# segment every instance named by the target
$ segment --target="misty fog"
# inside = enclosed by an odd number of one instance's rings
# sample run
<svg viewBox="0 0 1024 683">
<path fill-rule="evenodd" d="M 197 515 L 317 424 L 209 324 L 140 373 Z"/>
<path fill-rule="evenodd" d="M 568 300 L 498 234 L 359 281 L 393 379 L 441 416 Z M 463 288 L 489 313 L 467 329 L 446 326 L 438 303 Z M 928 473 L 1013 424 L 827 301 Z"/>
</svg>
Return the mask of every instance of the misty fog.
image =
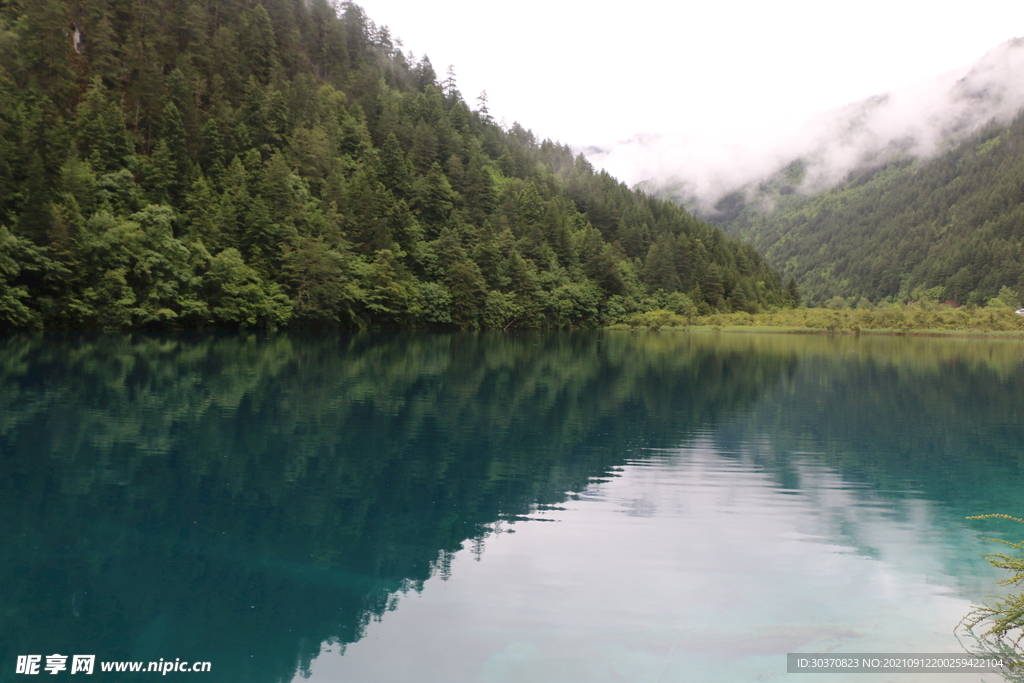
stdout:
<svg viewBox="0 0 1024 683">
<path fill-rule="evenodd" d="M 804 162 L 804 173 L 796 182 L 796 191 L 810 193 L 833 185 L 855 170 L 881 164 L 898 152 L 924 158 L 941 151 L 990 122 L 1007 123 L 1024 105 L 1024 39 L 1016 38 L 993 49 L 972 64 L 915 85 L 879 95 L 825 113 L 785 130 L 764 130 L 740 133 L 727 145 L 702 138 L 699 130 L 683 135 L 643 133 L 617 143 L 579 148 L 591 162 L 632 186 L 638 184 L 647 191 L 662 192 L 684 202 L 689 209 L 708 214 L 721 197 L 738 189 L 750 194 L 760 182 L 799 158 Z M 750 102 L 750 115 L 756 125 L 758 102 Z"/>
</svg>

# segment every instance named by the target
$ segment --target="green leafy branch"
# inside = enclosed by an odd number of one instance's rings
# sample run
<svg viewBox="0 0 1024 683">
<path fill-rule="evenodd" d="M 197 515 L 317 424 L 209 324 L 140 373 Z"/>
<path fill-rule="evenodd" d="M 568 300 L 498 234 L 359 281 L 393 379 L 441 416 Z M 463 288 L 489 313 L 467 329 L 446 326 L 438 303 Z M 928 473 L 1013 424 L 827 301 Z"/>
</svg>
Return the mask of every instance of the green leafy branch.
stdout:
<svg viewBox="0 0 1024 683">
<path fill-rule="evenodd" d="M 968 636 L 976 640 L 982 653 L 991 655 L 996 654 L 1010 661 L 1010 680 L 1024 680 L 1018 677 L 1024 672 L 1024 664 L 1021 660 L 1021 642 L 1024 637 L 1024 592 L 998 599 L 991 605 L 981 605 L 972 610 L 961 622 Z M 998 581 L 998 585 L 1013 586 L 1024 584 L 1024 557 L 1015 557 L 1002 553 L 985 554 L 986 559 L 994 566 L 1012 572 L 1012 576 Z M 988 519 L 1005 519 L 1024 524 L 1024 519 L 1002 514 L 988 514 L 966 518 L 971 520 Z M 1024 551 L 1024 541 L 1018 543 L 990 537 L 983 537 L 987 540 L 997 542 L 1019 551 Z M 983 625 L 989 626 L 980 636 L 974 633 L 974 629 Z"/>
</svg>

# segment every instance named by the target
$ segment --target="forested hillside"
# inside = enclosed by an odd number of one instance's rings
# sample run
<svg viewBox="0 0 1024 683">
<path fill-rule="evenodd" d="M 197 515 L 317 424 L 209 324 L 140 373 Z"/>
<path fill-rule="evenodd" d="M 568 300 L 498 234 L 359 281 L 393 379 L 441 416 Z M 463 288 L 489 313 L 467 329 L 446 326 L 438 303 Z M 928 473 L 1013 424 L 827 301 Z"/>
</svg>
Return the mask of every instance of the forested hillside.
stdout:
<svg viewBox="0 0 1024 683">
<path fill-rule="evenodd" d="M 643 311 L 755 310 L 792 301 L 755 251 L 666 202 L 634 192 L 555 142 L 541 141 L 518 124 L 506 129 L 491 120 L 484 96 L 467 106 L 451 69 L 441 80 L 427 59 L 403 55 L 385 29 L 376 27 L 356 5 L 300 0 L 0 0 L 0 328 L 174 328 L 284 326 L 509 328 L 591 326 L 619 322 Z"/>
<path fill-rule="evenodd" d="M 831 190 L 806 196 L 797 191 L 804 168 L 798 160 L 761 187 L 750 201 L 738 192 L 719 202 L 719 221 L 730 233 L 752 242 L 772 265 L 796 280 L 809 303 L 846 303 L 919 300 L 948 301 L 965 304 L 1021 305 L 1019 293 L 1024 291 L 1024 119 L 1020 115 L 1007 126 L 992 124 L 944 153 L 927 161 L 898 155 L 883 166 L 855 174 Z"/>
</svg>

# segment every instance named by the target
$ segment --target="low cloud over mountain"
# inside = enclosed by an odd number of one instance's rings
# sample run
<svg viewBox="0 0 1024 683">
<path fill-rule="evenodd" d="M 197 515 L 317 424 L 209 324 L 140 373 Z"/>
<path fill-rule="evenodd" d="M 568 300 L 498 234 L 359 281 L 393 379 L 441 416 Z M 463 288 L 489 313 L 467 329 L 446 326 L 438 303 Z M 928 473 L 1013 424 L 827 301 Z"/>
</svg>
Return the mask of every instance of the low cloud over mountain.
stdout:
<svg viewBox="0 0 1024 683">
<path fill-rule="evenodd" d="M 974 63 L 919 84 L 869 98 L 826 113 L 786 131 L 762 131 L 724 145 L 701 138 L 699 132 L 680 137 L 645 133 L 615 144 L 580 148 L 590 161 L 631 184 L 681 200 L 689 207 L 705 214 L 714 213 L 714 205 L 726 194 L 740 190 L 751 195 L 761 180 L 775 175 L 798 159 L 797 172 L 790 172 L 791 192 L 813 192 L 833 185 L 855 170 L 881 164 L 897 152 L 925 158 L 947 148 L 990 122 L 1007 123 L 1024 105 L 1024 39 L 1016 38 L 995 48 Z M 751 102 L 751 116 L 757 118 L 757 102 Z"/>
</svg>

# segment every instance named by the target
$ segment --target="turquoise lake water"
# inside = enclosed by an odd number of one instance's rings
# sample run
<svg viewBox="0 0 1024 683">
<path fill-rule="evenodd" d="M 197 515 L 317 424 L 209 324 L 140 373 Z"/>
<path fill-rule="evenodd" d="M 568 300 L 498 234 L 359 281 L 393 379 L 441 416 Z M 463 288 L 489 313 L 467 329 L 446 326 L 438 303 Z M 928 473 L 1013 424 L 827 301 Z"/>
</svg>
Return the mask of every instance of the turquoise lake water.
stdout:
<svg viewBox="0 0 1024 683">
<path fill-rule="evenodd" d="M 963 653 L 956 625 L 975 605 L 1004 590 L 982 554 L 1001 550 L 984 536 L 1020 541 L 1024 526 L 1001 520 L 966 520 L 971 514 L 1024 514 L 1024 342 L 1003 340 L 605 332 L 584 333 L 332 335 L 8 337 L 0 346 L 0 681 L 33 680 L 15 672 L 19 655 L 94 654 L 97 661 L 210 661 L 209 673 L 168 673 L 169 679 L 251 682 L 522 682 L 999 681 L 996 674 L 786 674 L 786 652 Z M 87 680 L 132 681 L 158 675 L 103 672 Z"/>
</svg>

